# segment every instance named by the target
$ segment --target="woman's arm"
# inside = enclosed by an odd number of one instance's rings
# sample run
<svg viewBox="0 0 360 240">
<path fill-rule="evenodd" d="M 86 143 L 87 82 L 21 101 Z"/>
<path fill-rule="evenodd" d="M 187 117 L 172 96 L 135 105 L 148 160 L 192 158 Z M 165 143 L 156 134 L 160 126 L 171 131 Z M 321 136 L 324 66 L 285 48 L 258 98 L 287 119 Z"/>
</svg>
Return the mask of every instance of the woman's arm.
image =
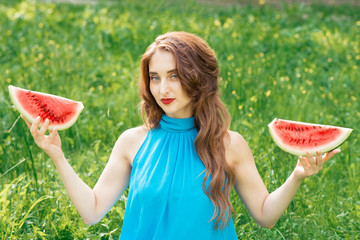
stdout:
<svg viewBox="0 0 360 240">
<path fill-rule="evenodd" d="M 48 124 L 48 120 L 39 130 L 39 117 L 32 125 L 24 119 L 29 127 L 36 144 L 47 153 L 54 163 L 70 198 L 83 220 L 87 224 L 93 224 L 99 221 L 109 210 L 125 190 L 129 181 L 131 169 L 131 161 L 140 145 L 140 140 L 144 138 L 145 131 L 140 128 L 131 129 L 124 132 L 119 138 L 116 143 L 106 166 L 93 190 L 80 179 L 66 159 L 61 149 L 61 142 L 59 134 L 56 130 L 52 131 L 48 136 L 45 134 Z"/>
<path fill-rule="evenodd" d="M 230 143 L 227 152 L 227 158 L 230 165 L 233 169 L 235 174 L 235 189 L 249 211 L 257 223 L 262 226 L 268 228 L 272 228 L 284 212 L 290 203 L 304 178 L 315 174 L 322 169 L 323 163 L 340 151 L 339 149 L 330 152 L 322 157 L 320 153 L 314 157 L 309 155 L 305 158 L 299 157 L 298 164 L 292 173 L 282 186 L 270 194 L 266 188 L 257 170 L 251 151 L 243 137 L 237 133 L 233 132 L 230 132 Z"/>
</svg>

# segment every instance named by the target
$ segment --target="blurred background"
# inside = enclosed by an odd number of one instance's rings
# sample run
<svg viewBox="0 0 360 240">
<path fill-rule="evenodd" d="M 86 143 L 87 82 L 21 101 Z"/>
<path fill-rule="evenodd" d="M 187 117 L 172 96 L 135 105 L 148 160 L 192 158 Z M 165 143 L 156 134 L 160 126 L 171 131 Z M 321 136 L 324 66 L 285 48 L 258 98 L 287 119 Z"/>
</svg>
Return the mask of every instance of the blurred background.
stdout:
<svg viewBox="0 0 360 240">
<path fill-rule="evenodd" d="M 116 139 L 126 129 L 142 124 L 138 105 L 140 101 L 137 88 L 139 61 L 146 48 L 159 35 L 169 31 L 187 31 L 203 37 L 215 51 L 220 65 L 222 99 L 232 115 L 231 128 L 244 136 L 251 148 L 259 171 L 269 191 L 273 191 L 283 183 L 295 167 L 297 159 L 279 149 L 272 141 L 266 125 L 276 117 L 286 119 L 353 128 L 353 133 L 341 147 L 342 152 L 328 162 L 319 174 L 305 180 L 288 209 L 273 229 L 269 230 L 257 226 L 236 194 L 232 192 L 231 197 L 235 212 L 233 216 L 239 239 L 359 239 L 360 233 L 360 165 L 359 130 L 360 124 L 360 3 L 354 0 L 293 1 L 179 0 L 125 0 L 121 1 L 49 0 L 38 1 L 24 0 L 0 0 L 0 232 L 1 239 L 117 239 L 121 232 L 127 191 L 100 223 L 92 226 L 85 225 L 70 201 L 52 162 L 34 143 L 26 126 L 13 106 L 8 91 L 8 85 L 59 95 L 83 102 L 85 108 L 74 126 L 60 133 L 66 157 L 78 174 L 90 187 L 94 186 L 106 163 Z"/>
</svg>

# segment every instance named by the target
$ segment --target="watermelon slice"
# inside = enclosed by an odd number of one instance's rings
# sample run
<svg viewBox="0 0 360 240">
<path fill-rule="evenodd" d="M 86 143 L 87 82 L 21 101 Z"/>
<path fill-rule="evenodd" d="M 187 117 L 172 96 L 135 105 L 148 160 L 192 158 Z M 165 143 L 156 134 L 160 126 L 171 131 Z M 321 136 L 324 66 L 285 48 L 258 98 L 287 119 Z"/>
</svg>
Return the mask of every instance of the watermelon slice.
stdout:
<svg viewBox="0 0 360 240">
<path fill-rule="evenodd" d="M 53 130 L 51 129 L 57 128 L 58 130 L 62 130 L 71 127 L 76 121 L 79 115 L 84 107 L 82 103 L 58 96 L 24 89 L 10 85 L 9 90 L 12 101 L 18 111 L 29 121 L 33 123 L 38 116 L 40 116 L 40 125 L 42 125 L 46 119 L 49 119 L 49 124 L 48 129 Z"/>
<path fill-rule="evenodd" d="M 275 118 L 268 126 L 271 135 L 275 143 L 283 150 L 294 155 L 303 156 L 308 152 L 313 155 L 318 151 L 324 153 L 334 149 L 341 144 L 348 138 L 353 129 L 326 125 L 315 124 L 293 121 L 279 119 Z"/>
</svg>

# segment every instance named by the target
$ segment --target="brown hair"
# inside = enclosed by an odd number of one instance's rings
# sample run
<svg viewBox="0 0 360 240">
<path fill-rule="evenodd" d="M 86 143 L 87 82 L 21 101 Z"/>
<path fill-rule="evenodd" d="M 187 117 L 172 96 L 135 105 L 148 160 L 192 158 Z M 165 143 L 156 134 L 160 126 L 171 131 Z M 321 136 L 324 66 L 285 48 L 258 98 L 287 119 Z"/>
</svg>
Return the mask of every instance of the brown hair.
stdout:
<svg viewBox="0 0 360 240">
<path fill-rule="evenodd" d="M 203 39 L 192 34 L 184 32 L 171 32 L 158 36 L 155 41 L 147 49 L 141 60 L 141 70 L 139 86 L 142 100 L 142 110 L 144 123 L 151 127 L 157 127 L 163 114 L 163 110 L 157 104 L 150 91 L 149 84 L 149 62 L 154 53 L 159 49 L 172 53 L 175 59 L 176 68 L 180 79 L 182 88 L 192 100 L 195 123 L 199 132 L 195 140 L 195 145 L 197 152 L 205 167 L 206 171 L 203 183 L 203 190 L 212 202 L 214 206 L 214 211 L 213 216 L 210 221 L 216 219 L 215 224 L 216 229 L 223 228 L 228 224 L 230 217 L 230 213 L 233 209 L 229 197 L 232 186 L 234 183 L 234 174 L 228 165 L 225 158 L 225 152 L 224 139 L 230 124 L 230 116 L 226 108 L 219 98 L 218 86 L 219 76 L 219 69 L 217 60 L 214 52 Z M 205 185 L 209 176 L 211 176 L 211 180 L 208 186 Z"/>
</svg>

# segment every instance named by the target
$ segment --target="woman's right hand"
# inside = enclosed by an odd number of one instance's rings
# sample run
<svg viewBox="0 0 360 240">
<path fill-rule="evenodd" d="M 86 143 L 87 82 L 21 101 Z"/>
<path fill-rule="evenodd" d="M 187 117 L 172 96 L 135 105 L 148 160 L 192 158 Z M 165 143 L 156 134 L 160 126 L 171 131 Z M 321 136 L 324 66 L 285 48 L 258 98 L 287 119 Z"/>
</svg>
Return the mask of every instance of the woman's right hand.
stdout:
<svg viewBox="0 0 360 240">
<path fill-rule="evenodd" d="M 46 132 L 49 124 L 49 120 L 47 119 L 41 127 L 39 130 L 40 117 L 38 116 L 32 124 L 28 121 L 22 116 L 21 116 L 29 128 L 32 136 L 33 136 L 35 142 L 48 156 L 54 160 L 63 157 L 63 153 L 61 147 L 61 140 L 59 135 L 56 128 L 52 132 L 51 130 L 49 135 L 45 135 Z"/>
</svg>

